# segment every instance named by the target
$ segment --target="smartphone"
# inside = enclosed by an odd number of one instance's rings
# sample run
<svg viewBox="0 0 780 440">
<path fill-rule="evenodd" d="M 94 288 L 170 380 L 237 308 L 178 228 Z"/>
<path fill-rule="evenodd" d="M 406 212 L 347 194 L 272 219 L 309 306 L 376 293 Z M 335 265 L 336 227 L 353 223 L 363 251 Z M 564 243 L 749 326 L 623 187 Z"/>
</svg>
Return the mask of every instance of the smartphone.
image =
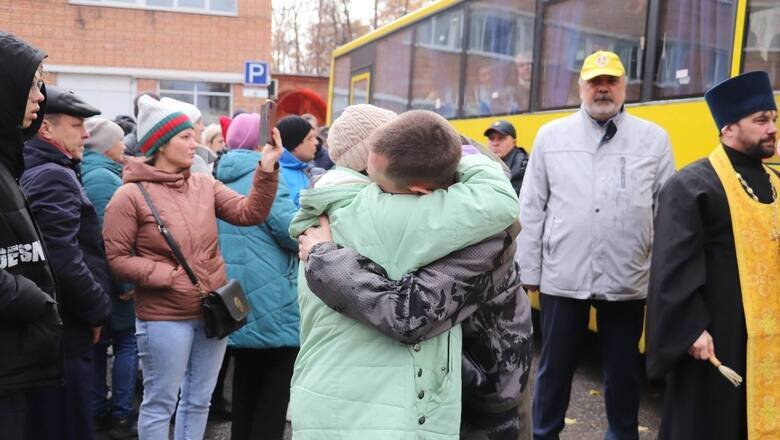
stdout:
<svg viewBox="0 0 780 440">
<path fill-rule="evenodd" d="M 275 145 L 272 133 L 273 128 L 276 122 L 277 107 L 275 102 L 271 100 L 267 100 L 261 107 L 260 114 L 260 121 L 258 143 L 261 148 L 267 144 Z"/>
</svg>

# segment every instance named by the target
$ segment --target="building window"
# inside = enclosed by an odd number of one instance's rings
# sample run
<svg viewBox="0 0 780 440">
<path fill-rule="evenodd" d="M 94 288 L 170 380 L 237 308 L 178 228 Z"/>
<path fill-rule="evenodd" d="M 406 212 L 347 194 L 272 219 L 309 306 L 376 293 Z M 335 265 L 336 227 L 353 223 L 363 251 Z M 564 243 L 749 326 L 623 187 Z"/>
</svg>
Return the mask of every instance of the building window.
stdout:
<svg viewBox="0 0 780 440">
<path fill-rule="evenodd" d="M 535 2 L 531 0 L 485 0 L 476 2 L 471 5 L 464 96 L 464 115 L 469 116 L 483 116 L 516 113 L 528 110 L 533 56 L 534 23 Z"/>
<path fill-rule="evenodd" d="M 749 1 L 748 25 L 744 50 L 744 59 L 743 72 L 762 70 L 768 72 L 773 85 L 774 90 L 780 90 L 780 1 L 768 2 Z"/>
<path fill-rule="evenodd" d="M 223 15 L 237 15 L 237 6 L 238 0 L 69 0 L 71 4 L 75 4 L 95 6 L 118 7 L 160 10 L 168 10 L 178 12 L 201 13 Z"/>
<path fill-rule="evenodd" d="M 203 124 L 216 123 L 220 115 L 230 115 L 232 102 L 231 85 L 226 83 L 219 83 L 197 82 L 170 80 L 161 80 L 159 83 L 159 96 L 171 98 L 196 105 L 203 115 Z"/>
<path fill-rule="evenodd" d="M 701 95 L 707 89 L 728 77 L 733 37 L 733 26 L 735 9 L 733 3 L 720 0 L 667 0 L 662 2 L 658 34 L 659 38 L 656 56 L 657 63 L 653 86 L 653 98 L 666 98 Z"/>
<path fill-rule="evenodd" d="M 590 2 L 582 0 L 549 1 L 544 7 L 543 53 L 540 59 L 542 67 L 540 90 L 541 96 L 541 107 L 545 109 L 576 106 L 580 104 L 578 80 L 583 61 L 589 55 L 599 50 L 611 51 L 619 56 L 626 70 L 627 83 L 626 102 L 638 101 L 640 97 L 643 53 L 643 44 L 647 15 L 647 1 L 603 0 L 596 9 Z"/>
</svg>

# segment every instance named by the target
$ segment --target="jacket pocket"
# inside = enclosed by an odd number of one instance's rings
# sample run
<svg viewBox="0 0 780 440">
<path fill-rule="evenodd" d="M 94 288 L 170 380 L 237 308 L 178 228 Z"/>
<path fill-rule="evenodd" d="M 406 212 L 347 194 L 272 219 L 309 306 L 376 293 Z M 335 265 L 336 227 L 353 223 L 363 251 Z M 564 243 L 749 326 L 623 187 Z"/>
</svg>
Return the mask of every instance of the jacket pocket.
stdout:
<svg viewBox="0 0 780 440">
<path fill-rule="evenodd" d="M 551 255 L 553 250 L 554 245 L 557 243 L 557 237 L 555 234 L 560 222 L 559 219 L 552 215 L 551 219 L 545 227 L 545 237 L 543 243 L 545 252 L 547 255 Z"/>
</svg>

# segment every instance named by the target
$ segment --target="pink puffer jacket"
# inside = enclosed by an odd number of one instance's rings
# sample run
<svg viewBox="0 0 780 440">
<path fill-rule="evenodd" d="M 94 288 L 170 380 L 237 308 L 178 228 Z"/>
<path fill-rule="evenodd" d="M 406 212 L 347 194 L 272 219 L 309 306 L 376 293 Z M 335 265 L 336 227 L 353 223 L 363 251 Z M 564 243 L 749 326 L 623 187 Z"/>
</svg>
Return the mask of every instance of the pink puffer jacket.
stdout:
<svg viewBox="0 0 780 440">
<path fill-rule="evenodd" d="M 209 175 L 184 173 L 173 174 L 164 172 L 139 160 L 130 160 L 124 171 L 124 185 L 117 191 L 106 208 L 103 231 L 107 257 L 112 271 L 118 278 L 135 284 L 135 304 L 137 316 L 143 320 L 185 320 L 201 318 L 200 293 L 192 284 L 158 229 L 150 209 L 135 182 L 142 182 L 159 213 L 206 292 L 224 285 L 226 281 L 225 265 L 219 248 L 216 218 L 220 218 L 235 225 L 255 225 L 264 222 L 268 215 L 275 195 L 278 179 L 278 171 L 268 173 L 259 168 L 254 175 L 253 188 L 245 198 Z"/>
</svg>

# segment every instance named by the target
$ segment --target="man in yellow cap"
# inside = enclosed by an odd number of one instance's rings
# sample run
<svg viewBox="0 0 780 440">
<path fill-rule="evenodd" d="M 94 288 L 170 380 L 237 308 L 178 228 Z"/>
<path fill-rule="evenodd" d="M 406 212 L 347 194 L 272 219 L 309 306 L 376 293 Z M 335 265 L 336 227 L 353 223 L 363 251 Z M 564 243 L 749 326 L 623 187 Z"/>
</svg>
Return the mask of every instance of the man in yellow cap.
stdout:
<svg viewBox="0 0 780 440">
<path fill-rule="evenodd" d="M 581 107 L 575 114 L 547 123 L 537 133 L 520 194 L 520 221 L 523 228 L 518 238 L 518 258 L 522 282 L 528 291 L 540 291 L 542 347 L 537 376 L 532 414 L 534 439 L 556 439 L 563 428 L 580 342 L 587 328 L 590 306 L 596 307 L 604 377 L 604 391 L 608 424 L 607 439 L 638 439 L 639 389 L 642 367 L 638 344 L 642 331 L 645 300 L 647 296 L 654 209 L 661 186 L 675 172 L 667 133 L 657 125 L 628 114 L 623 107 L 626 94 L 625 69 L 616 53 L 599 51 L 585 58 L 579 83 Z"/>
</svg>

